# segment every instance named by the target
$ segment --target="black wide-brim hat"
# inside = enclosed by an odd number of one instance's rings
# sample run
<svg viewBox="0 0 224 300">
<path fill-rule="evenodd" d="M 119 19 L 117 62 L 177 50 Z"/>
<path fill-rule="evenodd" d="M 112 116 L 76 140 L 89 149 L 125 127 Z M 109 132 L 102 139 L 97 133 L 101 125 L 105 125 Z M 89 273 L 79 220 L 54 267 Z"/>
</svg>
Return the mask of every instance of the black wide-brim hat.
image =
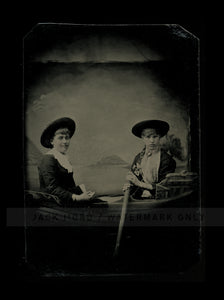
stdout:
<svg viewBox="0 0 224 300">
<path fill-rule="evenodd" d="M 70 137 L 72 137 L 74 133 L 76 128 L 76 124 L 75 123 L 71 118 L 64 117 L 56 120 L 51 123 L 46 127 L 41 136 L 40 141 L 43 146 L 47 148 L 51 148 L 53 147 L 50 141 L 53 137 L 56 131 L 61 128 L 68 128 L 70 132 Z"/>
<path fill-rule="evenodd" d="M 132 131 L 132 133 L 136 136 L 141 138 L 142 131 L 147 128 L 155 129 L 158 134 L 162 137 L 166 135 L 169 130 L 169 125 L 167 122 L 159 120 L 146 120 L 141 122 L 140 122 L 133 126 Z"/>
</svg>

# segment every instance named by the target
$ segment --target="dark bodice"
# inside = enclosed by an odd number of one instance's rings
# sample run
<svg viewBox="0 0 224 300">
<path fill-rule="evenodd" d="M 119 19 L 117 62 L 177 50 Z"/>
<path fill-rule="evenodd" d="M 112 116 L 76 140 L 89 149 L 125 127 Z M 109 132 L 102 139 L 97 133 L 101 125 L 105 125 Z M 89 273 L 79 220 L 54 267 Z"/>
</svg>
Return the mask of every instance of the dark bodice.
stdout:
<svg viewBox="0 0 224 300">
<path fill-rule="evenodd" d="M 45 192 L 52 194 L 56 196 L 65 204 L 69 204 L 72 200 L 72 193 L 80 194 L 80 189 L 76 185 L 73 177 L 73 173 L 68 173 L 67 169 L 63 168 L 55 158 L 51 155 L 45 154 L 43 157 L 38 166 L 40 185 L 40 189 Z"/>
</svg>

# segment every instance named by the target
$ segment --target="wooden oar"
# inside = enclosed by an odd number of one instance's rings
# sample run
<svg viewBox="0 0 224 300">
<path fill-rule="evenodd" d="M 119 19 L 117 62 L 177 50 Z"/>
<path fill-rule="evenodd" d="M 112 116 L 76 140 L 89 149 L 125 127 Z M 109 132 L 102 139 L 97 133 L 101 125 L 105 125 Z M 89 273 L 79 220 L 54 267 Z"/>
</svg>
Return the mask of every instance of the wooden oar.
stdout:
<svg viewBox="0 0 224 300">
<path fill-rule="evenodd" d="M 125 219 L 127 207 L 128 202 L 130 193 L 130 188 L 127 188 L 124 194 L 124 198 L 122 208 L 120 221 L 119 225 L 117 238 L 115 248 L 113 257 L 114 256 L 115 258 L 118 254 L 119 247 L 123 229 Z"/>
</svg>

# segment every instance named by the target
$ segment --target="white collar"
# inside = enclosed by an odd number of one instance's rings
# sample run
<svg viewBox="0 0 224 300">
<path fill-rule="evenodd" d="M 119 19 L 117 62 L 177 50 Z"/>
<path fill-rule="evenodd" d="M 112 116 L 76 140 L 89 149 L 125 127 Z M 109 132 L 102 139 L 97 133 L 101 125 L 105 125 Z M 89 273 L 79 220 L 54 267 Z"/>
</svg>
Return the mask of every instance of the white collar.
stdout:
<svg viewBox="0 0 224 300">
<path fill-rule="evenodd" d="M 56 149 L 53 148 L 46 153 L 46 154 L 50 154 L 54 156 L 57 161 L 58 161 L 61 166 L 68 170 L 69 173 L 73 172 L 73 170 L 72 166 L 69 161 L 67 155 L 63 154 L 56 150 Z"/>
</svg>

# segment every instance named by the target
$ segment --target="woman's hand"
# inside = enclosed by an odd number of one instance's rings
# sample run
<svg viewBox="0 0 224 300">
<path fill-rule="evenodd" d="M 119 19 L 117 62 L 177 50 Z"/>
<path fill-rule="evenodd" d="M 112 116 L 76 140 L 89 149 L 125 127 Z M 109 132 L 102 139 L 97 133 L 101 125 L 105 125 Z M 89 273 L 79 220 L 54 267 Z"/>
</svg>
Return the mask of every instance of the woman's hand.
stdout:
<svg viewBox="0 0 224 300">
<path fill-rule="evenodd" d="M 96 192 L 89 191 L 85 191 L 87 192 L 84 192 L 80 195 L 73 194 L 72 197 L 73 200 L 76 201 L 87 201 L 91 199 L 95 193 Z"/>
<path fill-rule="evenodd" d="M 137 186 L 140 186 L 141 184 L 141 183 L 138 179 L 132 172 L 128 172 L 127 177 L 126 175 L 126 180 L 127 180 L 133 184 Z"/>
<path fill-rule="evenodd" d="M 125 183 L 123 186 L 122 191 L 123 189 L 123 193 L 124 192 L 130 188 L 131 184 L 132 183 Z"/>
<path fill-rule="evenodd" d="M 126 175 L 126 180 L 127 180 L 133 184 L 139 187 L 150 190 L 153 190 L 153 188 L 152 184 L 143 182 L 138 180 L 138 179 L 132 172 L 128 172 L 127 177 Z"/>
</svg>

